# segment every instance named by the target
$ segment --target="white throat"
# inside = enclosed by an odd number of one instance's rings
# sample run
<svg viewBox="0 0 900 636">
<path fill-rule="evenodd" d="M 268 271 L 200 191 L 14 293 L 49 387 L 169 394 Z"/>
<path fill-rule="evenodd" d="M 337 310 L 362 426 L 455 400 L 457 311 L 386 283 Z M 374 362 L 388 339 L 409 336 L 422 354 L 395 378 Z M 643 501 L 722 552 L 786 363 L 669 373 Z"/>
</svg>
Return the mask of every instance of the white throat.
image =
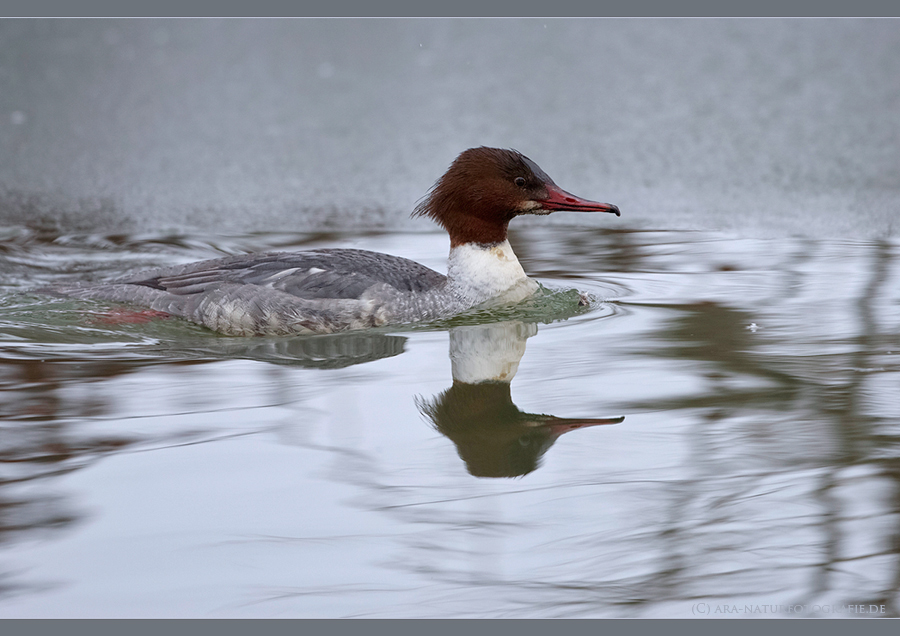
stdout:
<svg viewBox="0 0 900 636">
<path fill-rule="evenodd" d="M 537 283 L 526 276 L 507 239 L 501 243 L 489 246 L 467 243 L 451 249 L 448 262 L 448 277 L 453 290 L 474 306 L 493 298 L 501 296 L 503 301 L 516 302 L 533 294 L 538 288 Z"/>
</svg>

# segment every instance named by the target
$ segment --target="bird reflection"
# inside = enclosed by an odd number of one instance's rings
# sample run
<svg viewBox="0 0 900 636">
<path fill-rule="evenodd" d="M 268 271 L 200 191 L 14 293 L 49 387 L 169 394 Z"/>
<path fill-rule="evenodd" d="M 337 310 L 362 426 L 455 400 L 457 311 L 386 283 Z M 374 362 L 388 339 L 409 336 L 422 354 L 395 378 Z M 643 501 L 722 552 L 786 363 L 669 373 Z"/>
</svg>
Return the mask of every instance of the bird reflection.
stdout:
<svg viewBox="0 0 900 636">
<path fill-rule="evenodd" d="M 534 471 L 543 455 L 563 433 L 584 427 L 622 422 L 624 417 L 591 419 L 583 418 L 560 418 L 550 415 L 526 413 L 518 409 L 511 399 L 510 385 L 525 350 L 526 339 L 537 333 L 537 325 L 512 321 L 487 325 L 457 327 L 450 330 L 450 352 L 453 380 L 452 386 L 431 400 L 416 400 L 420 411 L 437 429 L 453 441 L 470 474 L 477 477 L 518 477 Z"/>
<path fill-rule="evenodd" d="M 204 337 L 192 342 L 182 339 L 178 351 L 173 354 L 186 358 L 248 359 L 297 367 L 328 369 L 344 368 L 399 355 L 404 351 L 407 337 L 374 332 L 361 331 L 334 334 L 288 338 L 214 338 Z M 159 352 L 171 359 L 173 353 L 170 347 L 157 347 Z"/>
</svg>

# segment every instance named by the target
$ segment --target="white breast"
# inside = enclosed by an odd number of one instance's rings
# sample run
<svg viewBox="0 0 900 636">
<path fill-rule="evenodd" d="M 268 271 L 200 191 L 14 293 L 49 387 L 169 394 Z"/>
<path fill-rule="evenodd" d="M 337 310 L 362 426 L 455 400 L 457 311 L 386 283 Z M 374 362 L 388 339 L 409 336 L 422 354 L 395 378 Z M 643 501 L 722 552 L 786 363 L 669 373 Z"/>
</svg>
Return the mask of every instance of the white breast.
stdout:
<svg viewBox="0 0 900 636">
<path fill-rule="evenodd" d="M 512 302 L 521 300 L 534 293 L 538 288 L 537 283 L 528 278 L 507 240 L 497 245 L 485 246 L 474 244 L 465 244 L 451 249 L 448 264 L 448 277 L 454 292 L 462 296 L 474 306 L 492 298 L 502 296 Z"/>
</svg>

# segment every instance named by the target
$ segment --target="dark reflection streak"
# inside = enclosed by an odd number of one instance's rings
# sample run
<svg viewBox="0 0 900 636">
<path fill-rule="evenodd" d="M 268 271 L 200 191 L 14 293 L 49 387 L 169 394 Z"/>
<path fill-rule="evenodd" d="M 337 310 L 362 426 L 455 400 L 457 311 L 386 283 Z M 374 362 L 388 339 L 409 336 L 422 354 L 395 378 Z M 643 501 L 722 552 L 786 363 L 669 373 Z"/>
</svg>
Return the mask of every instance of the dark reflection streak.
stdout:
<svg viewBox="0 0 900 636">
<path fill-rule="evenodd" d="M 802 266 L 814 260 L 815 254 L 816 243 L 810 239 L 799 240 L 799 249 L 791 258 L 793 266 L 790 263 L 784 270 L 784 284 L 774 286 L 777 292 L 771 302 L 774 304 L 777 300 L 790 300 L 803 286 L 807 275 Z"/>
<path fill-rule="evenodd" d="M 837 502 L 829 495 L 836 478 L 834 472 L 845 466 L 873 461 L 867 456 L 874 433 L 875 418 L 867 414 L 864 386 L 870 376 L 857 370 L 874 366 L 870 362 L 880 341 L 878 326 L 874 315 L 873 304 L 879 298 L 889 273 L 891 256 L 889 245 L 882 241 L 877 244 L 870 281 L 857 301 L 860 329 L 853 352 L 849 380 L 837 395 L 839 400 L 832 413 L 836 437 L 840 442 L 835 460 L 822 488 L 817 491 L 825 509 L 821 526 L 826 536 L 825 547 L 828 558 L 817 574 L 814 586 L 823 592 L 828 589 L 828 579 L 835 569 L 835 564 L 843 560 L 839 558 L 842 535 L 838 521 L 842 515 L 836 510 Z M 893 594 L 887 594 L 880 598 L 859 600 L 888 605 L 890 615 L 897 615 Z M 900 567 L 895 566 L 895 582 L 900 576 Z M 895 493 L 898 487 L 897 479 L 893 478 Z M 889 478 L 893 477 L 889 470 L 883 473 Z"/>
<path fill-rule="evenodd" d="M 543 233 L 520 242 L 516 238 L 522 231 L 510 232 L 510 240 L 530 274 L 557 279 L 569 279 L 581 277 L 575 272 L 636 272 L 646 270 L 649 266 L 646 251 L 647 242 L 638 230 L 619 231 L 604 229 L 590 229 L 568 234 L 559 244 L 554 244 L 552 236 L 548 237 Z M 558 258 L 532 255 L 539 247 L 553 254 L 565 253 L 567 257 L 565 262 L 566 268 L 561 268 Z"/>
<path fill-rule="evenodd" d="M 835 558 L 834 563 L 828 562 L 829 566 L 840 563 L 850 563 L 858 561 L 863 561 L 882 556 L 894 555 L 895 551 L 892 547 L 884 550 L 872 552 L 856 556 Z M 886 598 L 884 602 L 888 602 Z M 872 600 L 873 603 L 877 601 Z"/>
<path fill-rule="evenodd" d="M 256 435 L 268 432 L 266 429 L 235 433 L 213 437 L 205 437 L 202 439 L 184 442 L 161 445 L 157 444 L 150 447 L 136 448 L 122 451 L 121 454 L 134 454 L 150 452 L 167 449 L 199 445 L 233 439 Z"/>
<path fill-rule="evenodd" d="M 330 543 L 351 540 L 368 541 L 373 538 L 383 539 L 388 538 L 394 535 L 386 534 L 371 533 L 371 534 L 330 535 L 326 536 L 298 536 L 266 535 L 262 534 L 254 535 L 249 535 L 244 537 L 207 544 L 208 547 L 213 547 L 229 545 L 242 545 L 250 543 L 294 543 L 298 544 L 309 543 Z"/>
<path fill-rule="evenodd" d="M 388 586 L 379 587 L 350 585 L 335 585 L 331 586 L 318 586 L 314 588 L 308 588 L 284 590 L 274 590 L 263 598 L 247 601 L 243 603 L 234 603 L 232 607 L 241 608 L 308 596 L 319 596 L 326 597 L 338 595 L 356 594 L 387 593 L 393 594 L 407 592 L 415 592 L 420 591 L 419 587 L 398 586 L 394 587 Z M 341 618 L 351 618 L 369 615 L 361 613 L 357 615 L 348 615 Z"/>
<path fill-rule="evenodd" d="M 873 303 L 880 296 L 880 290 L 887 278 L 890 255 L 889 245 L 881 241 L 876 247 L 872 278 L 856 303 L 860 320 L 860 332 L 856 339 L 852 361 L 850 379 L 844 391 L 843 412 L 837 411 L 842 417 L 834 420 L 837 425 L 837 433 L 843 440 L 841 448 L 846 451 L 842 460 L 848 463 L 864 459 L 868 440 L 874 432 L 872 429 L 873 419 L 865 415 L 866 402 L 861 390 L 868 377 L 857 370 L 871 367 L 869 360 L 875 352 L 873 350 L 880 341 L 877 324 L 873 314 Z"/>
<path fill-rule="evenodd" d="M 716 468 L 704 458 L 715 456 L 716 450 L 714 446 L 715 436 L 710 434 L 725 418 L 721 409 L 707 410 L 703 417 L 698 417 L 690 433 L 694 440 L 689 445 L 690 452 L 687 459 L 689 463 L 685 474 L 696 473 L 695 479 L 681 485 L 672 503 L 672 516 L 679 515 L 683 516 L 691 510 L 691 500 L 697 491 L 713 476 L 709 473 Z M 692 532 L 689 519 L 682 518 L 674 521 L 669 527 L 663 526 L 663 535 L 661 545 L 669 544 L 670 553 L 667 559 L 671 564 L 662 563 L 663 567 L 672 570 L 671 562 L 677 562 L 679 566 L 677 571 L 680 575 L 687 566 L 683 565 L 682 555 L 676 551 L 683 545 L 687 547 L 681 549 L 690 549 Z M 689 571 L 684 571 L 682 579 L 675 579 L 674 572 L 670 575 L 671 581 L 667 598 L 678 598 L 680 590 L 690 584 L 691 578 Z M 666 536 L 668 529 L 672 530 L 670 538 Z M 745 484 L 747 480 L 739 480 L 737 484 Z M 718 378 L 712 377 L 711 382 L 715 384 Z M 687 528 L 688 532 L 681 532 L 681 528 Z"/>
<path fill-rule="evenodd" d="M 392 505 L 382 506 L 372 509 L 381 510 L 388 510 L 433 505 L 498 497 L 505 497 L 509 495 L 523 494 L 551 490 L 557 491 L 564 488 L 573 488 L 643 484 L 661 484 L 666 482 L 654 480 L 625 480 L 621 481 L 606 481 L 598 482 L 557 484 L 533 488 L 512 490 L 505 490 L 501 492 L 481 494 L 468 496 Z"/>
<path fill-rule="evenodd" d="M 863 405 L 858 404 L 858 389 L 862 374 L 852 373 L 853 379 L 848 387 L 846 405 L 839 417 L 831 418 L 834 423 L 835 435 L 839 442 L 835 456 L 815 493 L 822 508 L 818 525 L 823 535 L 822 547 L 824 555 L 821 565 L 813 570 L 810 589 L 805 598 L 800 599 L 801 604 L 819 598 L 829 591 L 831 581 L 837 570 L 835 565 L 840 562 L 840 548 L 842 540 L 840 503 L 833 493 L 838 481 L 835 473 L 846 465 L 852 464 L 857 458 L 856 433 L 861 433 L 864 424 L 859 420 Z M 854 367 L 859 368 L 866 366 L 862 361 L 869 353 L 862 348 L 868 348 L 868 341 L 874 325 L 871 314 L 871 298 L 884 281 L 885 276 L 878 264 L 881 259 L 876 258 L 876 264 L 871 281 L 857 303 L 861 321 L 861 332 L 857 339 L 857 345 L 854 350 Z"/>
<path fill-rule="evenodd" d="M 884 285 L 889 278 L 892 262 L 892 251 L 890 243 L 881 240 L 877 245 L 873 267 L 873 276 L 858 304 L 862 329 L 855 352 L 854 369 L 870 368 L 874 365 L 869 361 L 878 353 L 876 349 L 884 339 L 880 334 L 873 307 L 874 303 L 885 294 Z M 891 588 L 885 590 L 880 598 L 872 599 L 877 604 L 886 604 L 889 615 L 897 616 L 899 609 L 896 605 L 900 583 L 900 552 L 894 552 L 894 575 Z M 875 459 L 876 463 L 881 464 L 881 475 L 892 483 L 895 501 L 900 499 L 900 459 L 894 454 L 885 460 Z M 871 378 L 868 374 L 855 372 L 853 378 L 850 406 L 850 414 L 865 412 L 865 393 L 862 386 Z M 852 433 L 865 434 L 870 444 L 875 435 L 873 428 L 876 423 L 874 418 L 861 416 L 852 420 L 856 426 Z M 891 540 L 896 551 L 900 534 L 900 518 L 895 513 L 894 518 L 899 520 Z"/>
<path fill-rule="evenodd" d="M 874 366 L 870 361 L 882 340 L 875 317 L 873 305 L 884 292 L 883 287 L 889 276 L 891 261 L 891 249 L 888 243 L 882 241 L 876 244 L 872 266 L 872 275 L 856 303 L 860 326 L 851 358 L 849 377 L 844 386 L 831 391 L 831 408 L 823 406 L 823 418 L 832 423 L 835 437 L 838 441 L 833 460 L 828 463 L 828 470 L 815 494 L 823 509 L 818 525 L 823 535 L 824 557 L 820 566 L 813 571 L 811 587 L 803 602 L 820 598 L 830 589 L 833 576 L 838 572 L 837 564 L 879 556 L 876 552 L 853 558 L 841 557 L 841 546 L 848 543 L 841 529 L 841 522 L 850 518 L 840 512 L 840 501 L 832 494 L 839 481 L 838 472 L 848 466 L 873 461 L 869 454 L 875 435 L 876 417 L 868 415 L 864 386 L 871 376 L 858 371 Z M 853 599 L 887 606 L 888 615 L 898 615 L 894 602 L 900 578 L 900 563 L 895 552 L 894 588 L 875 599 Z M 892 459 L 882 474 L 892 481 L 896 494 L 900 482 L 890 469 L 890 463 L 896 463 L 896 459 Z"/>
<path fill-rule="evenodd" d="M 86 417 L 80 418 L 84 421 L 91 422 L 118 421 L 125 421 L 160 418 L 166 417 L 178 417 L 199 415 L 221 413 L 227 413 L 289 406 L 304 402 L 300 398 L 282 402 L 275 402 L 271 403 L 254 405 L 207 409 L 192 411 L 164 412 L 152 414 L 140 415 L 134 415 L 114 417 Z"/>
<path fill-rule="evenodd" d="M 50 477 L 56 477 L 63 476 L 80 469 L 90 466 L 101 458 L 101 453 L 87 458 L 80 458 L 82 462 L 77 465 L 68 466 L 40 472 L 35 472 L 20 478 L 8 478 L 0 479 L 0 487 L 8 485 L 26 483 L 35 480 Z M 25 464 L 33 463 L 33 460 L 16 460 Z M 4 531 L 7 526 L 0 524 L 0 534 Z M 3 463 L 7 463 L 11 464 L 15 462 L 4 460 L 0 460 Z M 0 503 L 0 508 L 5 504 Z"/>
<path fill-rule="evenodd" d="M 836 485 L 834 468 L 830 468 L 822 477 L 821 484 L 816 490 L 814 495 L 819 501 L 822 509 L 817 524 L 823 535 L 822 548 L 824 554 L 820 567 L 814 568 L 811 575 L 811 586 L 806 596 L 798 601 L 802 604 L 821 597 L 828 591 L 830 582 L 836 571 L 835 565 L 840 561 L 840 547 L 842 535 L 840 524 L 841 520 L 838 500 L 834 495 L 834 489 Z"/>
</svg>

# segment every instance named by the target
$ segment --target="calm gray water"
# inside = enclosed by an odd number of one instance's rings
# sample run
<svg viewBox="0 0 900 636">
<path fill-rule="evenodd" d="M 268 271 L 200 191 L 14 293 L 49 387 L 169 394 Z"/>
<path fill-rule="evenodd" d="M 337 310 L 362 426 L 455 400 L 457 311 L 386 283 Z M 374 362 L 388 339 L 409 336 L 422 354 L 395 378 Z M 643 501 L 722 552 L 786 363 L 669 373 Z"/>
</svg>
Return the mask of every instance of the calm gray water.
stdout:
<svg viewBox="0 0 900 636">
<path fill-rule="evenodd" d="M 900 21 L 9 21 L 0 26 L 0 617 L 715 617 L 900 615 L 900 172 Z M 42 297 L 28 291 L 45 283 L 108 277 L 126 270 L 259 250 L 354 246 L 401 255 L 443 270 L 447 237 L 407 214 L 460 150 L 481 144 L 519 148 L 572 193 L 619 204 L 622 218 L 559 214 L 515 221 L 510 239 L 526 270 L 548 289 L 539 299 L 430 325 L 309 338 L 229 338 L 171 318 L 142 321 L 125 307 Z"/>
</svg>

